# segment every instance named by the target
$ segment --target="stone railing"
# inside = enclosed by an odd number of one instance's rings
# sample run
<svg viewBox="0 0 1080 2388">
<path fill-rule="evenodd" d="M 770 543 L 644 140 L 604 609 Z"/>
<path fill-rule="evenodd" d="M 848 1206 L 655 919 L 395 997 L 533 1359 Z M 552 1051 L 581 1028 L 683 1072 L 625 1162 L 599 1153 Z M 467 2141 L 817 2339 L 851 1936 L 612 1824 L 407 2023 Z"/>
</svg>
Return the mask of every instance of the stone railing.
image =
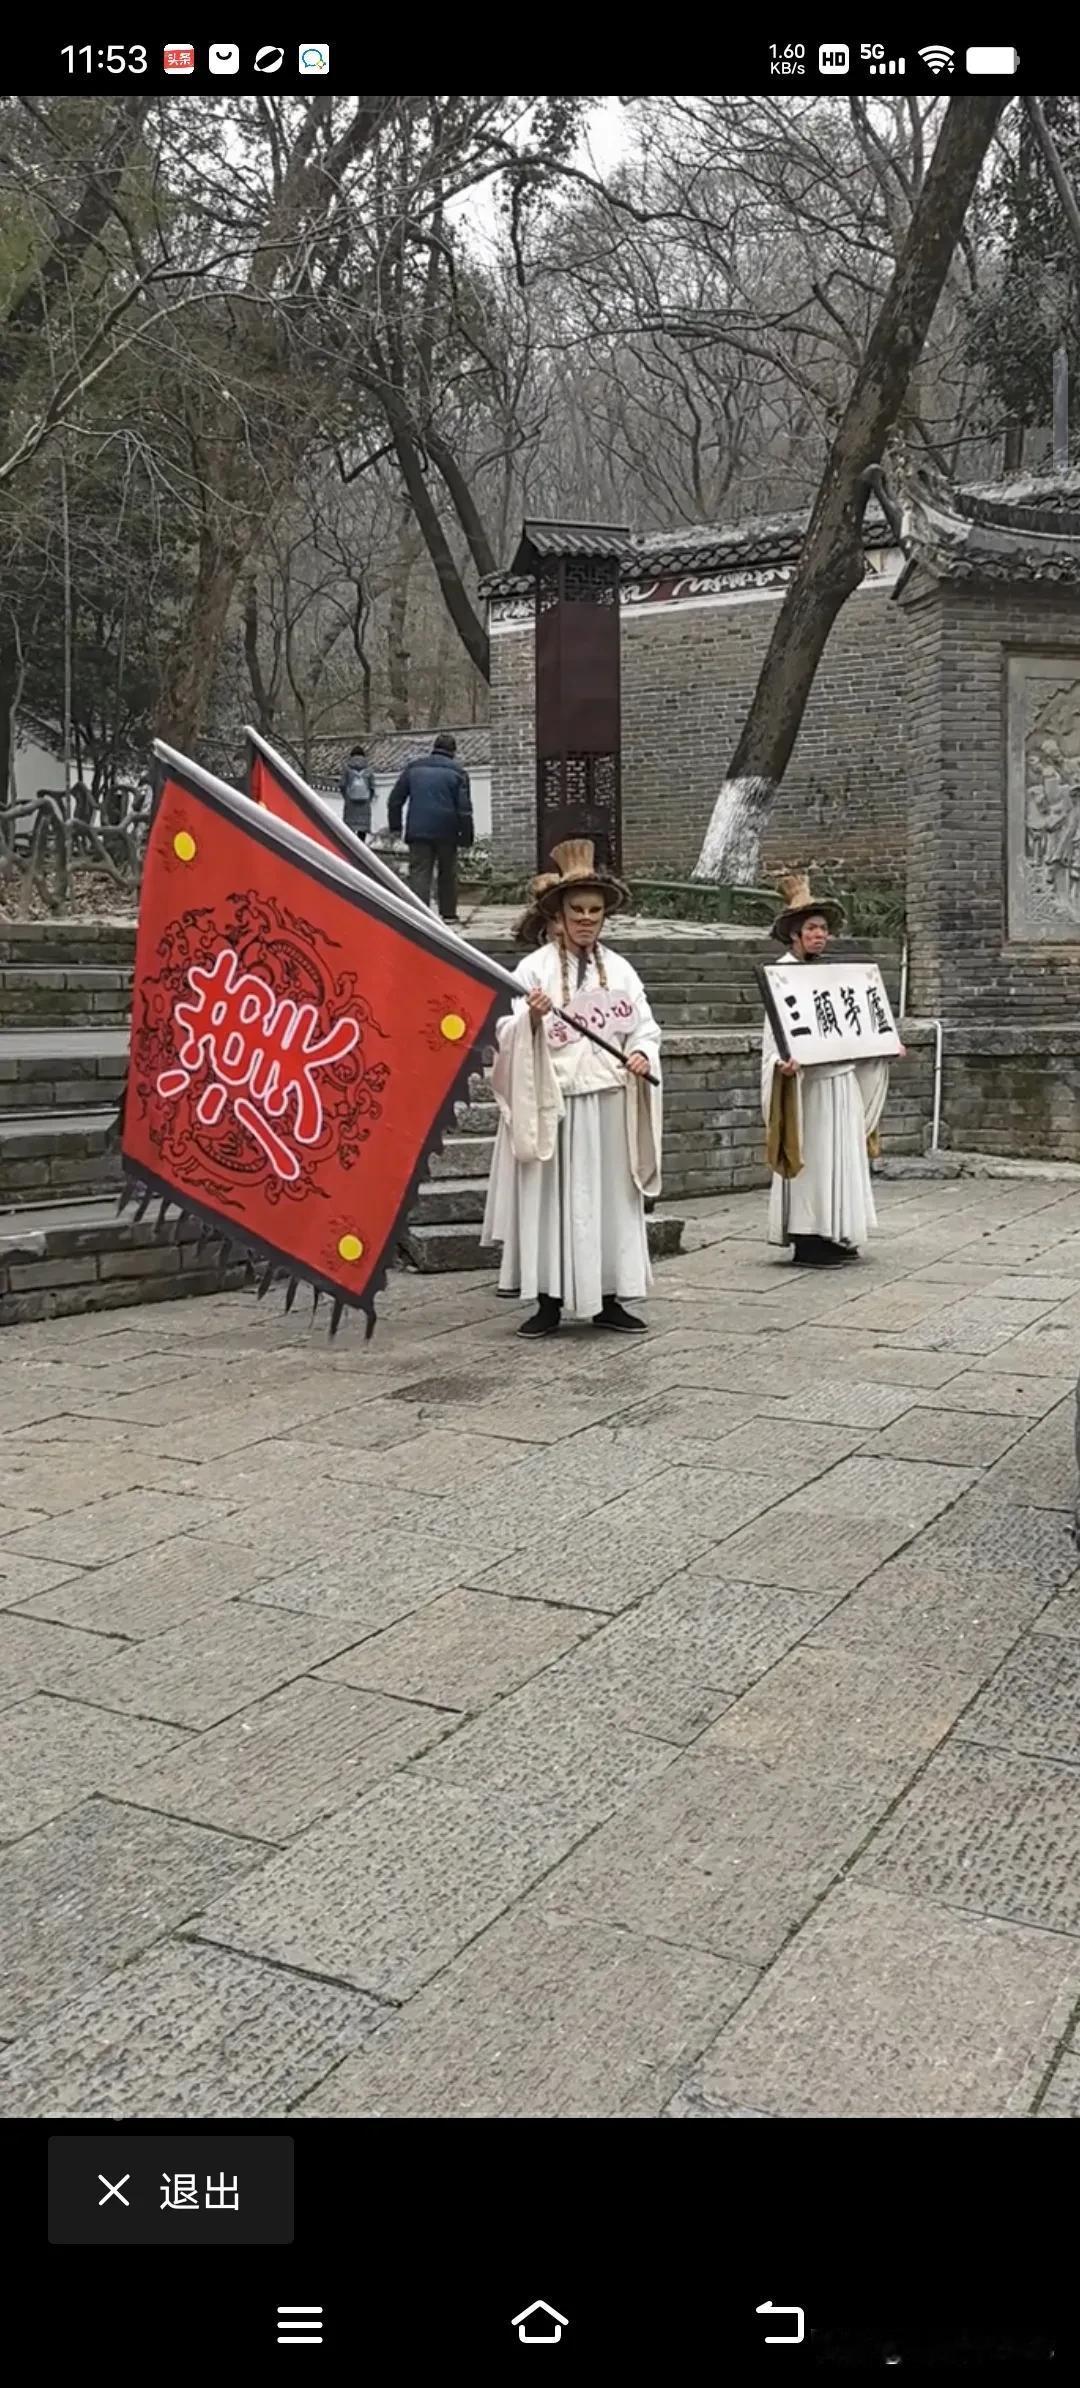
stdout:
<svg viewBox="0 0 1080 2388">
<path fill-rule="evenodd" d="M 36 797 L 0 806 L 0 875 L 13 881 L 23 904 L 39 897 L 54 913 L 62 913 L 71 896 L 73 876 L 87 871 L 111 881 L 118 888 L 133 895 L 139 884 L 150 818 L 149 792 L 123 790 L 102 809 L 80 792 L 40 791 Z"/>
</svg>

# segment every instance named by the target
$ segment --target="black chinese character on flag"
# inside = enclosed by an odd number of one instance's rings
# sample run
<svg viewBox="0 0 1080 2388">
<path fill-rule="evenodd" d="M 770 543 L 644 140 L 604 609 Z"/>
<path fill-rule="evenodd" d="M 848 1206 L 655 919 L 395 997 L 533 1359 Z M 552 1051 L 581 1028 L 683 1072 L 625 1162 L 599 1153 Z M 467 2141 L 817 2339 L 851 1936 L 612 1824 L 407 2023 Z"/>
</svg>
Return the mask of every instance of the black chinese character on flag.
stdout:
<svg viewBox="0 0 1080 2388">
<path fill-rule="evenodd" d="M 857 990 L 852 987 L 844 987 L 840 989 L 845 1021 L 855 1036 L 862 1037 L 862 1021 Z"/>
</svg>

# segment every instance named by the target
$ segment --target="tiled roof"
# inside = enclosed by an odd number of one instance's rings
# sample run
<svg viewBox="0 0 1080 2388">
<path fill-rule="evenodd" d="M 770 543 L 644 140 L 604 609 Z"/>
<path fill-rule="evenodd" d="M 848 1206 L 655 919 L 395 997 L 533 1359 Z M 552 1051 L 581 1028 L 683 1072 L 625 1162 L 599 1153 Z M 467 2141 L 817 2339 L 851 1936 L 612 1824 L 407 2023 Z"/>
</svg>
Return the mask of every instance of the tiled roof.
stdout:
<svg viewBox="0 0 1080 2388">
<path fill-rule="evenodd" d="M 625 584 L 685 574 L 714 576 L 730 571 L 789 564 L 797 559 L 810 510 L 785 515 L 752 517 L 731 525 L 696 526 L 670 531 L 630 534 L 621 559 L 621 578 Z M 534 581 L 520 570 L 520 547 L 511 571 L 490 576 L 481 585 L 486 598 L 531 594 Z M 863 543 L 868 548 L 886 548 L 896 543 L 876 500 L 867 505 L 863 523 Z M 556 544 L 542 552 L 611 554 L 612 546 L 572 549 Z M 595 529 L 596 538 L 610 540 L 616 535 L 598 525 Z M 567 526 L 548 526 L 544 529 L 566 531 Z M 526 524 L 526 533 L 542 527 Z"/>
<path fill-rule="evenodd" d="M 379 773 L 396 772 L 417 756 L 430 752 L 436 733 L 435 729 L 414 731 L 373 733 L 366 743 L 366 753 L 372 769 Z M 491 732 L 487 726 L 451 730 L 457 745 L 456 758 L 466 770 L 487 770 L 491 763 Z M 331 779 L 336 785 L 351 740 L 340 737 L 317 737 L 311 744 L 311 774 L 321 783 Z"/>
<path fill-rule="evenodd" d="M 623 560 L 631 553 L 634 544 L 629 526 L 573 523 L 549 520 L 528 519 L 523 523 L 521 539 L 511 567 L 513 573 L 528 573 L 535 557 L 563 557 Z"/>
<path fill-rule="evenodd" d="M 933 577 L 974 582 L 997 581 L 1080 584 L 1080 472 L 1040 476 L 1027 475 L 1008 481 L 955 487 L 925 466 L 911 472 L 903 484 L 903 518 L 901 539 L 907 561 L 905 579 L 919 566 Z"/>
</svg>

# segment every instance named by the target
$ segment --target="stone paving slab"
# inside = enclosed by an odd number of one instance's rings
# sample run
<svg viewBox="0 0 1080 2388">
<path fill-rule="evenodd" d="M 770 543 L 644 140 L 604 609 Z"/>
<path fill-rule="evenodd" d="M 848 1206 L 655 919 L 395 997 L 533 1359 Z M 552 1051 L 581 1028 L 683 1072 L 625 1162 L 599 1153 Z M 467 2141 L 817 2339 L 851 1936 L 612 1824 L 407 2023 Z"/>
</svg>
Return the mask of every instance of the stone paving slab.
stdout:
<svg viewBox="0 0 1080 2388">
<path fill-rule="evenodd" d="M 1030 1419 L 1040 1418 L 1073 1393 L 1075 1380 L 1058 1374 L 1048 1378 L 1018 1372 L 1013 1362 L 1008 1372 L 989 1369 L 955 1375 L 948 1381 L 948 1405 L 950 1409 Z M 912 1402 L 919 1406 L 940 1407 L 939 1397 L 925 1388 L 912 1392 Z M 1007 1357 L 1011 1358 L 1012 1347 L 1007 1347 Z"/>
<path fill-rule="evenodd" d="M 494 1475 L 500 1478 L 507 1469 L 525 1464 L 520 1444 L 508 1438 L 435 1429 L 403 1442 L 381 1447 L 374 1473 L 380 1483 L 391 1482 L 424 1492 L 458 1492 L 465 1485 L 472 1487 Z"/>
<path fill-rule="evenodd" d="M 126 1647 L 120 1655 L 68 1679 L 68 1697 L 92 1700 L 97 1708 L 143 1718 L 152 1717 L 200 1731 L 218 1723 L 337 1653 L 353 1638 L 346 1624 L 263 1609 L 235 1600 L 203 1612 L 199 1637 L 194 1640 L 183 1623 L 148 1641 Z"/>
<path fill-rule="evenodd" d="M 259 1864 L 263 1853 L 253 1844 L 103 1799 L 93 1799 L 0 1854 L 0 2030 L 14 2034 L 78 1997 L 167 1934 Z"/>
<path fill-rule="evenodd" d="M 374 1635 L 319 1669 L 320 1680 L 377 1689 L 402 1700 L 415 1700 L 458 1711 L 478 1711 L 561 1657 L 601 1621 L 598 1614 L 544 1606 L 540 1601 L 508 1600 L 458 1587 L 432 1599 L 410 1616 Z"/>
<path fill-rule="evenodd" d="M 674 1742 L 690 1742 L 811 1629 L 823 1612 L 823 1598 L 725 1581 L 722 1550 L 697 1562 L 643 1602 L 639 1608 L 612 1621 L 556 1669 L 551 1681 L 571 1688 L 589 1714 Z"/>
<path fill-rule="evenodd" d="M 36 1692 L 63 1684 L 66 1677 L 119 1651 L 124 1646 L 119 1639 L 77 1631 L 8 1611 L 0 1614 L 0 1707 Z"/>
<path fill-rule="evenodd" d="M 901 1783 L 952 1727 L 975 1693 L 979 1678 L 956 1668 L 933 1668 L 913 1659 L 900 1668 L 886 1656 L 871 1659 L 856 1651 L 802 1647 L 792 1652 L 700 1738 L 700 1750 L 755 1756 L 767 1763 L 827 1767 L 877 1783 Z"/>
<path fill-rule="evenodd" d="M 61 2114 L 71 2119 L 124 2121 L 135 2115 L 177 2115 L 193 2120 L 225 2116 L 237 2120 L 283 2117 L 329 2071 L 357 2049 L 387 2011 L 359 1993 L 292 1974 L 226 1951 L 172 1941 L 86 1990 L 23 2036 L 0 2061 L 0 2114 L 13 2118 Z"/>
<path fill-rule="evenodd" d="M 343 2063 L 297 2109 L 306 2116 L 651 2117 L 660 2114 L 682 2071 L 753 1985 L 754 1973 L 696 1950 L 676 1949 L 655 1938 L 608 1929 L 594 1920 L 564 1918 L 529 1903 L 491 1929 L 367 2043 L 367 2051 Z"/>
<path fill-rule="evenodd" d="M 1065 1586 L 1039 1614 L 1039 1633 L 1055 1633 L 1071 1638 L 1080 1638 L 1080 1574 Z"/>
<path fill-rule="evenodd" d="M 753 1758 L 729 1757 L 700 1747 L 681 1754 L 666 1774 L 555 1869 L 543 1887 L 543 1897 L 558 1910 L 760 1966 L 769 1964 L 869 1833 L 888 1795 L 852 1778 L 767 1764 Z"/>
<path fill-rule="evenodd" d="M 539 1599 L 560 1605 L 618 1612 L 655 1589 L 722 1538 L 717 1524 L 726 1515 L 734 1527 L 741 1513 L 756 1516 L 769 1505 L 770 1487 L 759 1477 L 726 1477 L 719 1473 L 712 1487 L 711 1520 L 698 1513 L 694 1491 L 705 1471 L 675 1469 L 666 1473 L 681 1480 L 675 1488 L 679 1498 L 658 1509 L 655 1485 L 621 1497 L 603 1511 L 603 1532 L 587 1537 L 577 1525 L 537 1538 L 532 1548 L 483 1571 L 478 1565 L 471 1579 L 476 1588 L 508 1596 Z"/>
<path fill-rule="evenodd" d="M 0 1449 L 0 1498 L 25 1501 L 38 1514 L 53 1516 L 109 1494 L 144 1489 L 182 1493 L 202 1490 L 191 1467 L 170 1461 L 120 1452 L 115 1454 L 58 1451 L 56 1447 L 19 1446 L 8 1440 Z M 15 1529 L 4 1525 L 0 1533 Z"/>
<path fill-rule="evenodd" d="M 944 1746 L 908 1792 L 856 1866 L 855 1877 L 877 1888 L 905 1892 L 967 1911 L 1080 1936 L 1080 1769 L 961 1742 Z"/>
<path fill-rule="evenodd" d="M 1070 1765 L 1080 1765 L 1080 1642 L 1038 1632 L 1028 1635 L 1005 1661 L 964 1719 L 964 1738 L 1036 1756 L 1058 1759 Z"/>
<path fill-rule="evenodd" d="M 726 1541 L 722 1546 L 724 1569 L 729 1576 L 750 1582 L 810 1592 L 827 1591 L 837 1600 L 870 1575 L 907 1542 L 915 1529 L 896 1519 L 877 1521 L 824 1515 L 795 1506 L 790 1498 Z"/>
<path fill-rule="evenodd" d="M 41 1524 L 44 1519 L 44 1512 L 39 1508 L 32 1508 L 28 1506 L 16 1506 L 8 1502 L 0 1502 L 0 1537 L 8 1537 L 21 1530 Z"/>
<path fill-rule="evenodd" d="M 68 1677 L 63 1698 L 44 1692 L 3 1710 L 0 1726 L 0 1841 L 27 1834 L 93 1793 L 110 1793 L 131 1765 L 167 1753 L 181 1736 L 165 1723 L 109 1713 L 102 1708 L 81 1704 L 73 1694 L 76 1681 L 89 1681 L 92 1670 L 84 1669 L 81 1675 Z"/>
<path fill-rule="evenodd" d="M 1080 1989 L 1080 1944 L 1069 1938 L 985 1919 L 848 1882 L 833 1890 L 711 2046 L 694 2079 L 707 2100 L 770 2115 L 838 2118 L 1006 2116 L 1027 2113 Z"/>
<path fill-rule="evenodd" d="M 990 1470 L 986 1479 L 987 1489 L 1027 1505 L 1075 1511 L 1079 1492 L 1076 1447 L 1076 1401 L 1072 1398 L 1051 1411 L 1038 1425 L 1032 1427 L 1019 1443 Z"/>
<path fill-rule="evenodd" d="M 1041 2118 L 1068 2119 L 1080 2119 L 1080 2057 L 1068 2055 L 1063 2056 L 1045 2089 L 1036 2111 Z"/>
<path fill-rule="evenodd" d="M 454 1543 L 444 1548 L 437 1534 L 411 1535 L 385 1528 L 361 1548 L 347 1542 L 270 1578 L 251 1595 L 252 1606 L 293 1612 L 327 1624 L 336 1622 L 346 1629 L 339 1637 L 343 1647 L 397 1623 L 440 1593 L 455 1588 L 468 1557 Z"/>
<path fill-rule="evenodd" d="M 15 1555 L 0 1542 L 0 1608 L 11 1607 L 38 1597 L 52 1587 L 76 1582 L 83 1572 L 69 1563 L 39 1560 Z"/>
<path fill-rule="evenodd" d="M 1071 1518 L 1056 1511 L 1025 1507 L 996 1498 L 990 1488 L 981 1486 L 965 1496 L 929 1527 L 921 1544 L 921 1554 L 929 1565 L 957 1550 L 967 1553 L 978 1566 L 1024 1573 L 1034 1585 L 1045 1585 L 1048 1593 L 1059 1586 L 1075 1571 L 1076 1555 Z"/>
<path fill-rule="evenodd" d="M 453 1720 L 432 1706 L 419 1706 L 334 1682 L 302 1678 L 177 1747 L 167 1758 L 134 1765 L 122 1783 L 122 1796 L 131 1803 L 272 1843 L 283 1843 L 326 1815 L 360 1797 L 365 1790 L 437 1740 Z"/>
<path fill-rule="evenodd" d="M 519 1801 L 540 1813 L 570 1821 L 578 1838 L 627 1802 L 644 1783 L 663 1772 L 675 1755 L 672 1745 L 634 1731 L 581 1704 L 563 1667 L 533 1680 L 457 1730 L 413 1766 L 412 1772 L 428 1783 L 465 1788 L 508 1806 Z"/>
<path fill-rule="evenodd" d="M 916 1532 L 953 1504 L 977 1480 L 972 1470 L 894 1459 L 864 1456 L 847 1458 L 794 1494 L 789 1509 L 857 1520 L 871 1515 L 882 1521 L 894 1519 Z"/>
<path fill-rule="evenodd" d="M 917 1461 L 930 1461 L 959 1468 L 988 1469 L 1025 1435 L 1028 1423 L 1024 1419 L 944 1407 L 936 1408 L 914 1408 L 890 1426 L 877 1433 L 869 1447 L 875 1456 Z"/>
<path fill-rule="evenodd" d="M 1022 1575 L 969 1565 L 962 1559 L 951 1565 L 947 1556 L 934 1565 L 922 1557 L 920 1541 L 869 1577 L 814 1627 L 809 1637 L 812 1646 L 861 1649 L 868 1655 L 891 1656 L 899 1663 L 914 1657 L 934 1666 L 957 1665 L 982 1679 L 1038 1616 L 1042 1630 L 1046 1587 L 1035 1587 Z"/>
<path fill-rule="evenodd" d="M 223 1522 L 220 1504 L 188 1495 L 180 1496 L 150 1491 L 130 1491 L 89 1501 L 84 1507 L 47 1519 L 7 1539 L 7 1548 L 14 1554 L 86 1566 L 106 1563 L 185 1531 L 194 1531 Z"/>
<path fill-rule="evenodd" d="M 248 1885 L 213 1902 L 199 1922 L 198 1937 L 345 1983 L 397 2002 L 406 1999 L 546 1873 L 579 1835 L 564 1817 L 423 1778 L 414 1771 L 396 1776 L 303 1836 L 294 1849 L 268 1862 Z"/>
<path fill-rule="evenodd" d="M 760 1415 L 795 1424 L 804 1422 L 860 1427 L 866 1435 L 873 1429 L 887 1426 L 913 1405 L 916 1389 L 883 1384 L 850 1376 L 839 1378 L 822 1377 L 784 1395 L 778 1388 L 759 1405 Z"/>
<path fill-rule="evenodd" d="M 266 1564 L 261 1555 L 208 1535 L 182 1534 L 103 1566 L 63 1575 L 57 1585 L 20 1602 L 16 1613 L 123 1640 L 146 1640 L 248 1591 L 262 1579 Z"/>
</svg>

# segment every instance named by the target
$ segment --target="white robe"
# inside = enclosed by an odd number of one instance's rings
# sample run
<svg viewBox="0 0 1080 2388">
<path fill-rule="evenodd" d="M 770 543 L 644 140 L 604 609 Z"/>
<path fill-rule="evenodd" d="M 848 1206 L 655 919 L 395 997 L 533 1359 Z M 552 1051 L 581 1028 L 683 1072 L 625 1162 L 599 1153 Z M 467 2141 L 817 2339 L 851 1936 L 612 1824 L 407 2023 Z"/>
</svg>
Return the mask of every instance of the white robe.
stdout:
<svg viewBox="0 0 1080 2388">
<path fill-rule="evenodd" d="M 802 1169 L 793 1178 L 774 1173 L 770 1192 L 768 1241 L 783 1246 L 796 1237 L 814 1236 L 858 1248 L 877 1226 L 867 1146 L 882 1116 L 890 1072 L 886 1061 L 819 1064 L 799 1071 L 794 1081 L 798 1137 L 803 1159 Z M 779 1056 L 771 1025 L 766 1018 L 763 1040 L 762 1071 L 762 1112 L 768 1128 Z"/>
<path fill-rule="evenodd" d="M 498 1047 L 492 1082 L 500 1114 L 482 1234 L 484 1244 L 502 1244 L 499 1289 L 534 1304 L 541 1294 L 560 1300 L 568 1315 L 593 1318 L 608 1294 L 623 1300 L 642 1299 L 652 1284 L 643 1199 L 660 1193 L 662 1094 L 578 1034 L 562 1046 L 553 1042 L 550 1017 L 534 1028 L 524 995 L 498 1027 Z M 661 1034 L 638 975 L 622 954 L 603 948 L 607 989 L 632 1001 L 636 1015 L 625 1034 L 606 1022 L 600 1032 L 627 1052 L 640 1050 L 658 1077 Z M 514 972 L 525 990 L 541 987 L 556 1005 L 563 1000 L 559 949 L 553 942 L 526 957 Z M 576 959 L 571 955 L 571 1002 L 600 986 L 595 960 L 590 960 L 581 988 L 576 985 Z"/>
</svg>

